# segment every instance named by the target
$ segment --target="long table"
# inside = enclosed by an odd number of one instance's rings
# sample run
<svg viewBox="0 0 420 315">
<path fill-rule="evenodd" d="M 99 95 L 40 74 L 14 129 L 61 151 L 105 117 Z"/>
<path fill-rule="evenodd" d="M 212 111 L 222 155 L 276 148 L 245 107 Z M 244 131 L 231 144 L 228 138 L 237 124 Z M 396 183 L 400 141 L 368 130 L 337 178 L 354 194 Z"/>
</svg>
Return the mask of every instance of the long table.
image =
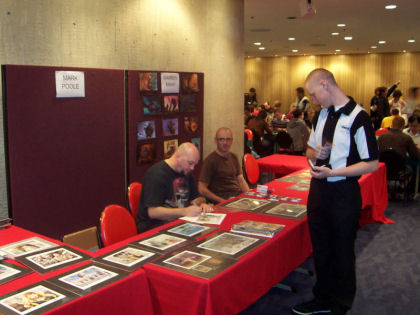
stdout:
<svg viewBox="0 0 420 315">
<path fill-rule="evenodd" d="M 96 314 L 153 314 L 150 291 L 145 272 L 144 270 L 140 269 L 134 272 L 129 276 L 87 295 L 76 299 L 45 313 L 53 315 Z M 69 271 L 87 264 L 90 261 L 86 261 L 56 270 L 42 275 L 34 272 L 12 281 L 6 283 L 0 286 L 0 296 L 8 293 Z M 11 226 L 0 231 L 0 246 L 8 244 L 32 237 L 39 237 L 55 243 L 59 245 L 64 245 L 57 241 L 32 232 L 15 226 Z M 84 251 L 89 256 L 91 253 Z"/>
<path fill-rule="evenodd" d="M 386 224 L 395 222 L 385 217 L 385 210 L 388 204 L 388 196 L 386 176 L 386 167 L 384 163 L 379 163 L 379 167 L 377 171 L 363 175 L 359 180 L 362 197 L 362 207 L 363 209 L 359 223 L 360 227 L 368 223 L 378 222 Z M 304 156 L 296 156 L 275 154 L 257 160 L 261 172 L 270 172 L 270 173 L 286 175 L 301 170 L 310 168 Z"/>
</svg>

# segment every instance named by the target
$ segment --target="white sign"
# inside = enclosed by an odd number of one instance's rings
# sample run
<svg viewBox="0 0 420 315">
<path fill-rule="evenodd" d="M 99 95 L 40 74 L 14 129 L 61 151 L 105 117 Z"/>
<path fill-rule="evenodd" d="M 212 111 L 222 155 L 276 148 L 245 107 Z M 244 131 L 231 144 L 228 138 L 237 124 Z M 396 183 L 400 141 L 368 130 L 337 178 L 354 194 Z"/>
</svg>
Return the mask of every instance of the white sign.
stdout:
<svg viewBox="0 0 420 315">
<path fill-rule="evenodd" d="M 74 71 L 55 71 L 56 85 L 56 98 L 71 97 L 85 97 L 85 87 L 84 72 Z"/>
<path fill-rule="evenodd" d="M 179 73 L 161 73 L 161 89 L 162 93 L 179 93 L 179 88 L 180 84 Z"/>
</svg>

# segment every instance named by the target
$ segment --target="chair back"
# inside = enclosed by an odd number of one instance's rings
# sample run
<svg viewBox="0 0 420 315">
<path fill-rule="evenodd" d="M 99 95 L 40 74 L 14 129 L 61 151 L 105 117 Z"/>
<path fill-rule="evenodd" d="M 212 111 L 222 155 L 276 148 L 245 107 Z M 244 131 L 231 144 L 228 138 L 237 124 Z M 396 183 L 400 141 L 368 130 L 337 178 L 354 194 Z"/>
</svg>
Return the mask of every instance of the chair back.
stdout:
<svg viewBox="0 0 420 315">
<path fill-rule="evenodd" d="M 387 175 L 387 179 L 399 179 L 400 175 L 404 175 L 406 163 L 407 163 L 406 159 L 394 149 L 390 148 L 380 153 L 379 160 L 380 162 L 384 162 L 386 165 Z"/>
<path fill-rule="evenodd" d="M 258 182 L 260 175 L 259 167 L 257 162 L 255 158 L 250 154 L 245 154 L 243 160 L 243 164 L 245 172 L 245 175 L 247 180 L 250 185 L 254 185 Z"/>
<path fill-rule="evenodd" d="M 128 238 L 137 234 L 137 230 L 135 222 L 129 211 L 125 208 L 121 206 L 117 205 L 108 205 L 103 211 L 101 215 L 100 222 L 101 234 L 102 242 L 104 246 L 108 246 L 115 243 Z"/>
<path fill-rule="evenodd" d="M 137 216 L 138 206 L 140 198 L 142 186 L 142 184 L 138 182 L 134 182 L 129 185 L 128 190 L 128 194 L 129 208 L 132 215 L 135 220 Z"/>
</svg>

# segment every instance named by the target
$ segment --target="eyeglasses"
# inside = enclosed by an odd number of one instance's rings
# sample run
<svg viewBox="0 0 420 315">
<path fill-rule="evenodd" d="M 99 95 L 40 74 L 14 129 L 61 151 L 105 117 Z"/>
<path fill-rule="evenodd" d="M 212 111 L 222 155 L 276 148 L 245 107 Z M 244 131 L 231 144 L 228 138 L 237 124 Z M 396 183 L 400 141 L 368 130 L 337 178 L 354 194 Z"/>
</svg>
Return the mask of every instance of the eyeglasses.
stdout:
<svg viewBox="0 0 420 315">
<path fill-rule="evenodd" d="M 217 138 L 218 141 L 222 142 L 226 141 L 224 142 L 228 142 L 232 141 L 232 138 Z"/>
</svg>

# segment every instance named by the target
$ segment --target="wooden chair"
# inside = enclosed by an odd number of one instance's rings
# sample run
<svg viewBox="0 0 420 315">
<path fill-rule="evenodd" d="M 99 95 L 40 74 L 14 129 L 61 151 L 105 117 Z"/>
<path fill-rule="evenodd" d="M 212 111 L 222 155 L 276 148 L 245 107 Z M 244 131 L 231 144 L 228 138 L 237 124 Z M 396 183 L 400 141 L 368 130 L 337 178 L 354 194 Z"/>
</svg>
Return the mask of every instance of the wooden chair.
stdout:
<svg viewBox="0 0 420 315">
<path fill-rule="evenodd" d="M 117 205 L 108 205 L 103 211 L 101 215 L 100 221 L 101 237 L 103 246 L 108 246 L 115 243 L 128 238 L 137 234 L 137 228 L 134 220 L 129 211 L 125 208 L 121 206 Z"/>
<path fill-rule="evenodd" d="M 129 185 L 128 190 L 128 194 L 129 208 L 133 218 L 136 220 L 138 208 L 138 206 L 140 198 L 142 186 L 142 184 L 138 182 L 133 182 Z"/>
<path fill-rule="evenodd" d="M 250 185 L 255 185 L 258 181 L 260 176 L 260 172 L 258 164 L 255 158 L 250 154 L 245 154 L 243 158 L 243 164 L 245 177 Z"/>
</svg>

